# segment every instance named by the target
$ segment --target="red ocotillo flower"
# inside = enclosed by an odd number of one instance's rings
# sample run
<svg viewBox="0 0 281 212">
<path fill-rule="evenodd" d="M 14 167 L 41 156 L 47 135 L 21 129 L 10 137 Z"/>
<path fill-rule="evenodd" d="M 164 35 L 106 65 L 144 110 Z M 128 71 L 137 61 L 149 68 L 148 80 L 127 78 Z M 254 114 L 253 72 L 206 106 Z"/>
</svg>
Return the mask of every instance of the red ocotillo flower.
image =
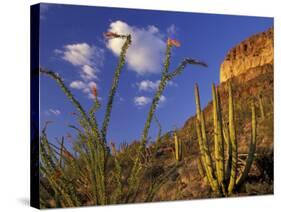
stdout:
<svg viewBox="0 0 281 212">
<path fill-rule="evenodd" d="M 180 47 L 181 43 L 180 45 L 180 42 L 174 39 L 172 39 L 168 38 L 167 43 L 167 45 L 171 46 Z"/>
<path fill-rule="evenodd" d="M 92 93 L 95 98 L 97 98 L 98 94 L 96 85 L 95 84 L 92 88 Z"/>
<path fill-rule="evenodd" d="M 106 32 L 105 34 L 104 32 L 104 37 L 108 39 L 118 38 L 121 37 L 119 34 L 112 32 Z"/>
<path fill-rule="evenodd" d="M 63 157 L 67 158 L 69 160 L 73 160 L 74 158 L 71 153 L 64 149 L 62 152 Z"/>
<path fill-rule="evenodd" d="M 60 170 L 56 169 L 53 177 L 56 179 L 60 178 L 62 174 Z"/>
</svg>

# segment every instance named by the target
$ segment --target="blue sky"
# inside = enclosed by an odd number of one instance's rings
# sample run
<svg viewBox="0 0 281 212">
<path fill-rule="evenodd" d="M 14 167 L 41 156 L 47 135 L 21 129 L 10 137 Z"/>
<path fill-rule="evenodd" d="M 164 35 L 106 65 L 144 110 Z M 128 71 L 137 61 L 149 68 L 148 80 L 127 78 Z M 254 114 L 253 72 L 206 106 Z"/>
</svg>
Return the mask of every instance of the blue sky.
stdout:
<svg viewBox="0 0 281 212">
<path fill-rule="evenodd" d="M 125 141 L 129 142 L 140 138 L 148 110 L 160 76 L 167 37 L 179 40 L 182 46 L 172 49 L 171 72 L 185 56 L 202 60 L 208 64 L 208 68 L 193 66 L 187 66 L 184 73 L 174 79 L 165 90 L 156 114 L 163 127 L 163 131 L 169 131 L 177 127 L 182 127 L 185 121 L 195 113 L 195 105 L 193 89 L 195 83 L 199 83 L 202 102 L 203 107 L 211 100 L 211 83 L 219 84 L 219 71 L 220 65 L 229 49 L 251 35 L 266 30 L 273 25 L 273 19 L 271 18 L 190 13 L 159 11 L 110 8 L 47 4 L 41 4 L 40 27 L 40 65 L 58 72 L 63 77 L 66 84 L 87 110 L 91 107 L 93 100 L 89 90 L 93 85 L 97 85 L 102 107 L 97 113 L 98 120 L 101 126 L 108 94 L 121 45 L 120 40 L 104 40 L 103 32 L 110 31 L 132 34 L 133 42 L 128 51 L 126 64 L 121 76 L 120 82 L 112 113 L 107 139 L 116 143 Z M 62 92 L 56 83 L 44 75 L 40 79 L 40 115 L 41 125 L 46 121 L 53 121 L 48 130 L 48 136 L 52 139 L 70 134 L 75 138 L 75 133 L 67 127 L 68 123 L 77 125 L 74 115 L 69 114 L 76 110 Z M 153 139 L 157 133 L 157 128 L 154 122 L 149 134 Z"/>
</svg>

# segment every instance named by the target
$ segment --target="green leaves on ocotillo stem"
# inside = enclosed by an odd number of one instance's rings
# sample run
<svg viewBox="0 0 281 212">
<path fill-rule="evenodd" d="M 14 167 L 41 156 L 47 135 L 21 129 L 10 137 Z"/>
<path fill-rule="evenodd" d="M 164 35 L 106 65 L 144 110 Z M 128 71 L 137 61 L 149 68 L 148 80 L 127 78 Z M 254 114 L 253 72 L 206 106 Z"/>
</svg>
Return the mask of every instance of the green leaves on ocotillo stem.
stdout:
<svg viewBox="0 0 281 212">
<path fill-rule="evenodd" d="M 167 44 L 164 63 L 164 68 L 162 72 L 162 76 L 157 90 L 152 101 L 150 108 L 145 125 L 142 135 L 142 137 L 141 142 L 143 146 L 147 143 L 148 133 L 148 132 L 150 128 L 152 119 L 158 104 L 161 96 L 168 82 L 183 72 L 183 71 L 188 64 L 195 65 L 199 65 L 207 68 L 207 64 L 201 61 L 190 58 L 187 58 L 183 59 L 179 66 L 173 71 L 171 72 L 167 71 L 169 70 L 171 55 L 171 47 L 174 45 L 171 45 L 168 41 Z"/>
<path fill-rule="evenodd" d="M 93 116 L 91 121 L 90 119 L 85 111 L 79 102 L 74 96 L 71 92 L 66 86 L 61 78 L 58 73 L 46 69 L 40 68 L 40 73 L 44 74 L 54 79 L 58 84 L 61 88 L 62 90 L 65 94 L 70 100 L 76 108 L 80 113 L 83 119 L 92 130 L 96 138 L 100 138 L 100 134 L 98 129 L 98 125 L 95 117 Z"/>
<path fill-rule="evenodd" d="M 173 71 L 168 74 L 167 76 L 168 80 L 170 80 L 176 76 L 182 73 L 185 68 L 188 64 L 193 65 L 199 65 L 203 67 L 208 67 L 206 63 L 202 61 L 196 60 L 192 58 L 187 58 L 183 59 L 179 66 Z"/>
<path fill-rule="evenodd" d="M 122 203 L 122 195 L 123 191 L 122 178 L 122 168 L 120 164 L 120 163 L 116 157 L 115 155 L 114 157 L 114 164 L 115 166 L 114 177 L 116 185 L 116 189 L 115 190 L 113 203 L 118 204 Z"/>
<path fill-rule="evenodd" d="M 106 138 L 107 130 L 110 119 L 113 103 L 116 92 L 118 87 L 121 71 L 124 65 L 125 65 L 126 53 L 132 41 L 131 40 L 131 35 L 124 36 L 122 35 L 118 35 L 120 36 L 116 38 L 124 38 L 126 39 L 125 42 L 122 47 L 119 59 L 118 64 L 115 71 L 113 80 L 109 95 L 108 101 L 107 103 L 106 110 L 102 126 L 101 132 L 103 141 L 106 142 Z"/>
<path fill-rule="evenodd" d="M 157 106 L 161 96 L 164 90 L 168 80 L 166 76 L 167 76 L 170 64 L 171 54 L 171 46 L 167 44 L 166 49 L 164 64 L 164 67 L 162 73 L 161 79 L 158 87 L 151 104 L 150 107 L 149 111 L 145 124 L 142 135 L 141 144 L 142 144 L 141 148 L 143 148 L 147 142 L 148 134 L 148 132 L 150 128 L 151 122 L 155 112 Z"/>
</svg>

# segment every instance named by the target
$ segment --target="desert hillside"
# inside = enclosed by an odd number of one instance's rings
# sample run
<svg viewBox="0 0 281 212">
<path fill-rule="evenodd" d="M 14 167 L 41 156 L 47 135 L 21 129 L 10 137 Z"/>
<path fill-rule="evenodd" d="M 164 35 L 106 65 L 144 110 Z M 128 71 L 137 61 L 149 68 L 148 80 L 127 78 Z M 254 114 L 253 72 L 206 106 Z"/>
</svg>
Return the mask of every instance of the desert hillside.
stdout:
<svg viewBox="0 0 281 212">
<path fill-rule="evenodd" d="M 251 135 L 251 112 L 250 103 L 253 98 L 257 109 L 257 147 L 254 162 L 250 171 L 247 181 L 244 185 L 235 195 L 245 195 L 268 194 L 273 193 L 273 29 L 269 29 L 268 31 L 257 34 L 247 39 L 231 49 L 222 63 L 220 72 L 221 82 L 218 86 L 221 97 L 223 120 L 227 120 L 228 95 L 227 88 L 227 82 L 231 80 L 235 105 L 235 114 L 238 145 L 238 151 L 239 163 L 242 167 L 245 162 Z M 213 196 L 210 187 L 200 174 L 198 167 L 197 161 L 200 154 L 197 136 L 195 126 L 196 115 L 188 119 L 182 128 L 177 130 L 177 134 L 184 144 L 183 151 L 183 159 L 184 163 L 180 166 L 170 179 L 161 189 L 156 196 L 155 200 L 187 199 L 200 198 L 207 198 Z M 173 152 L 174 144 L 173 133 L 169 132 L 162 137 L 162 142 L 161 147 L 157 150 L 158 154 L 157 158 L 152 167 L 153 173 L 163 171 L 171 165 L 174 159 Z M 213 148 L 213 128 L 212 103 L 211 100 L 203 111 L 205 116 L 207 136 L 212 150 Z M 265 114 L 264 118 L 261 114 L 261 104 Z"/>
</svg>

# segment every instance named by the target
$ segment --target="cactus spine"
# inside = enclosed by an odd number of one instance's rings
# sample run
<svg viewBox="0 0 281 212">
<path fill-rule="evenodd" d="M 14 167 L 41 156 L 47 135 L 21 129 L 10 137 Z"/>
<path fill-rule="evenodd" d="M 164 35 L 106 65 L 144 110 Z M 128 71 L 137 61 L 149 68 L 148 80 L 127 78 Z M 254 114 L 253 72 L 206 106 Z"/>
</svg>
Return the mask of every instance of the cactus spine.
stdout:
<svg viewBox="0 0 281 212">
<path fill-rule="evenodd" d="M 213 108 L 214 141 L 215 161 L 215 169 L 213 168 L 211 155 L 206 135 L 204 115 L 200 107 L 200 99 L 198 85 L 195 85 L 196 113 L 196 128 L 200 152 L 200 160 L 208 181 L 213 191 L 222 196 L 227 196 L 232 194 L 234 189 L 242 185 L 249 173 L 254 157 L 256 146 L 256 116 L 254 103 L 251 104 L 252 118 L 252 129 L 248 155 L 243 172 L 238 177 L 237 162 L 238 160 L 237 143 L 234 118 L 234 106 L 231 83 L 228 83 L 228 119 L 229 125 L 223 124 L 221 110 L 222 112 L 219 91 L 212 84 Z M 224 144 L 226 144 L 228 157 L 225 157 Z"/>
</svg>

